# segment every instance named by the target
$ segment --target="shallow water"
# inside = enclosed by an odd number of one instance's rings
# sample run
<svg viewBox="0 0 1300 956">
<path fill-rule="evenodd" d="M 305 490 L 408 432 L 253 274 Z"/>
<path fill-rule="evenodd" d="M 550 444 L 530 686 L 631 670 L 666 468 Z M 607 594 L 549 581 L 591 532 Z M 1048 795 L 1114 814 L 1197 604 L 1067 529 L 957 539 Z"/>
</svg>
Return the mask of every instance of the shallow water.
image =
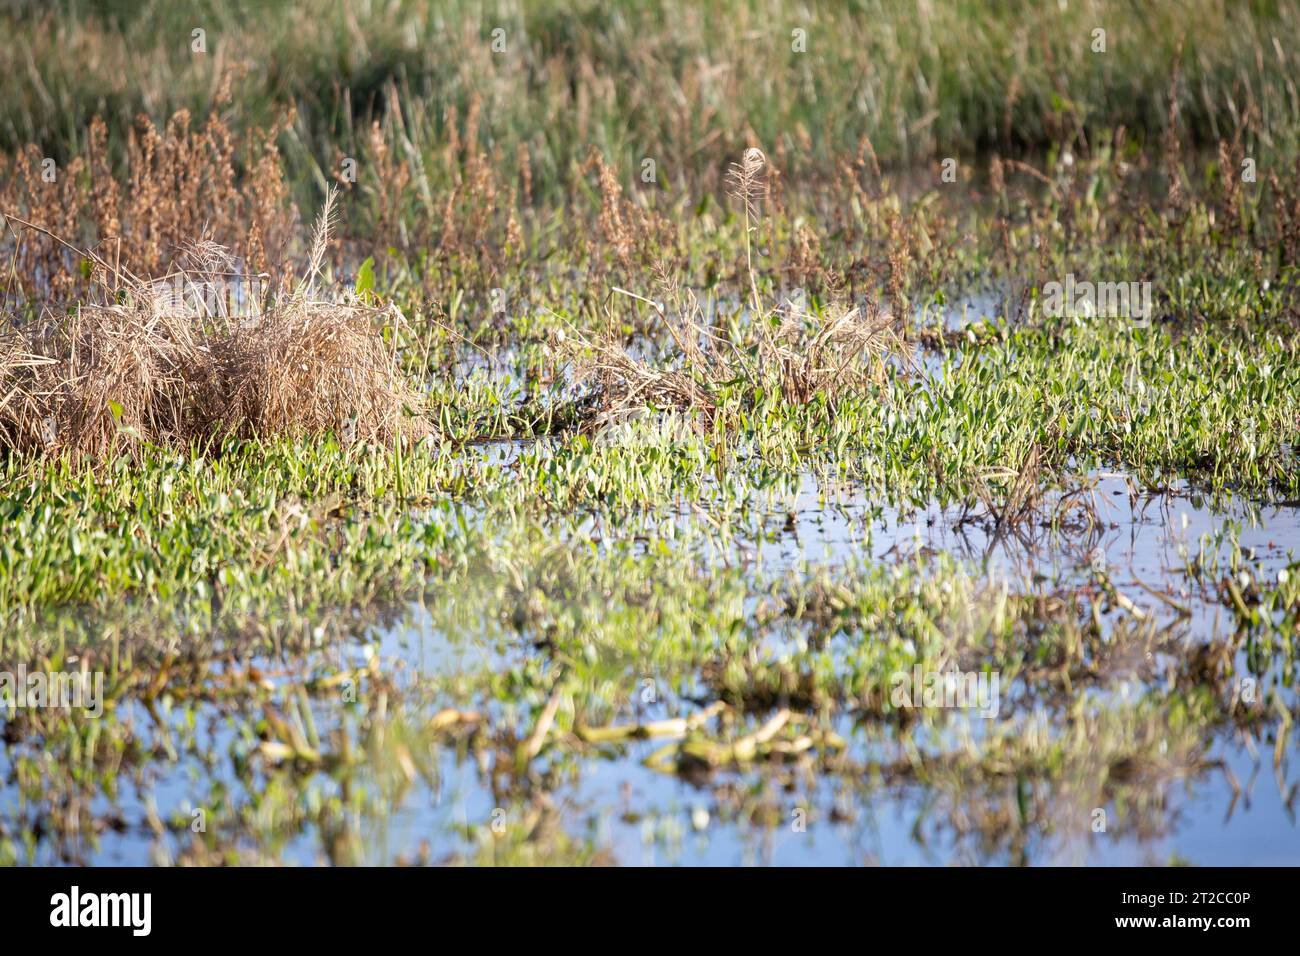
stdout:
<svg viewBox="0 0 1300 956">
<path fill-rule="evenodd" d="M 1151 785 L 1151 804 L 1134 832 L 1094 834 L 1077 806 L 1054 807 L 1052 794 L 1005 840 L 959 823 L 1006 804 L 1006 785 L 950 791 L 920 783 L 818 776 L 792 765 L 726 770 L 693 781 L 651 770 L 642 763 L 663 741 L 644 741 L 574 759 L 543 799 L 548 817 L 602 860 L 626 864 L 824 864 L 1297 863 L 1300 849 L 1290 765 L 1294 741 L 1284 745 L 1277 769 L 1272 738 L 1249 740 L 1240 732 L 1209 731 L 1204 742 L 1215 766 Z M 1275 575 L 1295 563 L 1291 548 L 1300 538 L 1300 508 L 1234 501 L 1216 506 L 1184 490 L 1134 495 L 1125 476 L 1100 472 L 1084 478 L 1096 525 L 1005 534 L 955 508 L 902 509 L 869 500 L 851 489 L 824 487 L 810 474 L 786 490 L 761 492 L 751 504 L 750 525 L 735 535 L 756 583 L 811 567 L 833 568 L 858 560 L 900 564 L 932 551 L 957 556 L 978 574 L 1006 581 L 1013 592 L 1037 585 L 1080 587 L 1104 570 L 1144 613 L 1175 626 L 1184 616 L 1150 594 L 1158 590 L 1189 610 L 1188 640 L 1211 637 L 1225 627 L 1222 603 L 1185 573 L 1189 560 L 1200 553 L 1227 559 L 1231 540 L 1262 574 Z M 436 862 L 474 854 L 499 804 L 476 757 L 446 748 L 437 756 L 437 781 L 416 781 L 387 812 L 354 820 L 365 861 L 427 859 Z M 165 861 L 175 844 L 149 830 L 150 816 L 185 818 L 217 782 L 239 791 L 226 757 L 237 749 L 237 733 L 219 719 L 197 728 L 201 750 L 215 755 L 207 766 L 190 758 L 152 761 L 139 781 L 126 781 L 114 798 L 96 797 L 99 815 L 121 823 L 99 834 L 96 847 L 79 847 L 80 862 L 140 864 Z M 416 688 L 422 679 L 510 673 L 538 654 L 532 646 L 468 621 L 453 634 L 439 629 L 426 607 L 412 603 L 395 626 L 337 652 L 356 665 L 375 653 L 398 684 Z M 310 831 L 286 837 L 274 850 L 286 862 L 324 862 L 319 836 Z M 23 818 L 8 748 L 0 756 L 0 803 L 10 824 Z M 877 733 L 860 734 L 845 718 L 837 728 L 858 755 L 885 755 L 893 745 Z M 508 466 L 526 445 L 488 445 L 474 451 L 495 465 Z M 643 710 L 652 719 L 689 705 L 667 694 Z M 982 733 L 978 717 L 958 718 L 949 734 Z M 689 509 L 677 509 L 671 519 L 683 527 L 697 520 Z M 580 536 L 594 527 L 580 521 L 561 533 Z M 514 720 L 497 705 L 488 705 L 492 720 Z M 414 705 L 427 716 L 438 710 L 439 700 Z M 37 860 L 55 862 L 46 850 L 37 850 Z"/>
</svg>

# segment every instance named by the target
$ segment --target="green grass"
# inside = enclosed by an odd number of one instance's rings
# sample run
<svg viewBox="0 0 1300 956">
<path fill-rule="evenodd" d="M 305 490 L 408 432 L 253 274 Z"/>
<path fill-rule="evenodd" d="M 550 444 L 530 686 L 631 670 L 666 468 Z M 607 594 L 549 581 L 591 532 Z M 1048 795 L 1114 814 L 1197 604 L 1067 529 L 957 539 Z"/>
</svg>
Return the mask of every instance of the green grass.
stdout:
<svg viewBox="0 0 1300 956">
<path fill-rule="evenodd" d="M 899 378 L 888 392 L 794 406 L 738 383 L 724 393 L 722 411 L 735 426 L 702 433 L 647 421 L 621 426 L 620 438 L 564 433 L 523 446 L 508 468 L 450 440 L 420 444 L 401 455 L 370 449 L 343 450 L 334 442 L 298 447 L 244 445 L 204 457 L 162 454 L 143 472 L 123 463 L 100 474 L 63 465 L 7 467 L 0 509 L 11 532 L 0 544 L 0 615 L 32 614 L 44 607 L 136 594 L 162 601 L 211 589 L 245 600 L 269 586 L 322 588 L 319 601 L 347 602 L 369 593 L 369 579 L 430 562 L 447 533 L 435 519 L 453 505 L 523 516 L 622 514 L 658 510 L 672 502 L 708 500 L 722 517 L 742 517 L 756 494 L 785 490 L 802 472 L 846 482 L 895 504 L 973 500 L 979 478 L 996 469 L 1015 469 L 1035 445 L 1050 483 L 1103 467 L 1124 469 L 1149 488 L 1184 479 L 1220 495 L 1293 498 L 1300 494 L 1300 370 L 1294 337 L 1136 330 L 1119 321 L 1076 323 L 1051 331 L 1010 332 L 979 351 L 952 353 L 924 377 Z M 496 408 L 492 392 L 460 391 L 459 415 L 474 418 L 476 403 Z"/>
<path fill-rule="evenodd" d="M 12 79 L 0 115 L 0 141 L 8 150 L 30 141 L 63 156 L 93 115 L 101 113 L 120 134 L 144 111 L 161 123 L 177 107 L 205 114 L 221 68 L 243 68 L 225 111 L 238 126 L 257 127 L 291 104 L 297 111 L 290 156 L 300 173 L 332 178 L 335 152 L 358 157 L 372 117 L 394 122 L 390 95 L 398 97 L 403 132 L 432 175 L 452 106 L 463 123 L 473 101 L 481 103 L 479 134 L 498 164 L 513 171 L 519 146 L 530 152 L 536 196 L 558 202 L 576 188 L 576 170 L 593 144 L 630 180 L 646 156 L 656 159 L 662 186 L 713 181 L 751 132 L 793 179 L 834 176 L 840 163 L 858 155 L 864 134 L 885 162 L 909 164 L 986 149 L 1040 149 L 1083 131 L 1089 137 L 1120 125 L 1155 142 L 1170 111 L 1166 99 L 1176 62 L 1181 73 L 1175 92 L 1189 145 L 1231 137 L 1242 109 L 1255 104 L 1260 148 L 1277 150 L 1293 136 L 1300 114 L 1294 86 L 1286 83 L 1300 11 L 1289 1 L 1139 5 L 1111 0 L 1087 3 L 925 4 L 887 0 L 805 4 L 734 0 L 702 6 L 665 0 L 609 8 L 601 3 L 390 3 L 344 9 L 335 3 L 126 3 L 61 0 L 53 12 L 9 14 L 12 42 L 0 56 L 0 68 Z M 191 30 L 207 30 L 207 54 L 191 53 Z M 795 29 L 806 30 L 806 53 L 792 52 Z M 1106 29 L 1106 53 L 1093 52 L 1095 29 Z M 492 50 L 494 29 L 505 30 L 505 52 Z"/>
</svg>

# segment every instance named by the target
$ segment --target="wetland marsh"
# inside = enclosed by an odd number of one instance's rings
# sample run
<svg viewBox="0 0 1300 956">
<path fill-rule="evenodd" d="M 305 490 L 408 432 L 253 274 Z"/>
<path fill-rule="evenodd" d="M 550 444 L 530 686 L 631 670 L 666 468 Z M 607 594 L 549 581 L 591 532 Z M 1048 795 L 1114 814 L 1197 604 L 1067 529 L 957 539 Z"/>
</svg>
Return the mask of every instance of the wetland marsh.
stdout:
<svg viewBox="0 0 1300 956">
<path fill-rule="evenodd" d="M 11 21 L 31 53 L 0 111 L 0 253 L 0 673 L 0 864 L 896 865 L 1294 864 L 1300 861 L 1295 771 L 1300 590 L 1300 103 L 1291 76 L 1300 11 L 1294 3 L 1189 5 L 1226 29 L 1198 33 L 1179 5 L 1050 4 L 1031 14 L 925 4 L 654 3 L 609 11 L 596 4 L 373 4 L 350 16 L 325 3 L 268 8 L 257 31 L 214 4 L 68 3 Z M 65 707 L 30 693 L 32 675 L 84 679 L 94 699 Z M 1101 309 L 1075 294 L 1077 282 L 1133 284 Z M 78 72 L 45 35 L 51 29 L 83 53 Z M 433 35 L 463 51 L 457 62 L 430 53 Z"/>
</svg>

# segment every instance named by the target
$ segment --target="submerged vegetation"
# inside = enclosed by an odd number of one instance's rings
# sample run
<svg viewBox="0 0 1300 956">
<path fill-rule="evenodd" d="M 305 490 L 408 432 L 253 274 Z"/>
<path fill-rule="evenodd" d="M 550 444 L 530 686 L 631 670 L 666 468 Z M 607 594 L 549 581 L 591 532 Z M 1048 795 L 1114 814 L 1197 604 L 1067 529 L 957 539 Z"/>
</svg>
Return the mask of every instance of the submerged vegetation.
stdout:
<svg viewBox="0 0 1300 956">
<path fill-rule="evenodd" d="M 0 861 L 593 863 L 674 860 L 1053 862 L 1200 859 L 1206 827 L 1237 827 L 1241 861 L 1277 860 L 1277 833 L 1293 832 L 1300 516 L 1300 106 L 1291 77 L 1296 4 L 858 4 L 568 5 L 298 4 L 259 9 L 256 29 L 227 4 L 64 3 L 11 18 L 0 129 L 0 255 L 0 675 Z M 23 698 L 16 675 L 85 675 L 100 679 L 102 713 Z"/>
</svg>

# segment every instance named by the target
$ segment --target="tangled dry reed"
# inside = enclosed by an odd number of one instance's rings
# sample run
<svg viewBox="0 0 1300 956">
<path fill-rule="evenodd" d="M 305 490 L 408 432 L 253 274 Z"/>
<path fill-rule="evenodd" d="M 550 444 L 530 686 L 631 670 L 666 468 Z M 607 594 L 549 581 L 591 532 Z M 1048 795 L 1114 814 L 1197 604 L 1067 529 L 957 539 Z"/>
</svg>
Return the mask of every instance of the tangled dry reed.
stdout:
<svg viewBox="0 0 1300 956">
<path fill-rule="evenodd" d="M 721 390 L 740 381 L 757 390 L 777 390 L 788 403 L 806 404 L 821 396 L 828 401 L 887 382 L 887 360 L 901 345 L 888 315 L 865 316 L 858 310 L 835 306 L 821 312 L 782 310 L 760 318 L 755 326 L 777 319 L 777 328 L 755 333 L 752 342 L 739 344 L 704 320 L 703 310 L 693 292 L 683 293 L 674 314 L 655 303 L 679 354 L 665 366 L 633 357 L 621 342 L 609 336 L 593 340 L 577 334 L 566 340 L 578 380 L 590 383 L 599 399 L 595 424 L 617 420 L 645 406 L 699 413 L 710 425 L 718 410 Z"/>
<path fill-rule="evenodd" d="M 850 308 L 834 303 L 822 310 L 805 309 L 800 303 L 767 309 L 760 293 L 750 236 L 757 228 L 767 159 L 761 150 L 751 146 L 728 174 L 730 193 L 743 212 L 750 299 L 747 304 L 748 334 L 738 336 L 709 316 L 693 290 L 681 286 L 663 265 L 656 270 L 664 300 L 658 301 L 616 287 L 613 291 L 648 305 L 660 317 L 678 352 L 665 366 L 634 358 L 612 334 L 593 339 L 576 333 L 564 342 L 579 380 L 592 384 L 599 400 L 592 423 L 599 425 L 618 419 L 646 406 L 700 414 L 709 425 L 718 411 L 720 391 L 729 383 L 746 382 L 754 393 L 777 390 L 788 403 L 807 404 L 819 396 L 831 401 L 843 394 L 886 384 L 889 357 L 905 350 L 889 313 L 877 309 Z"/>
<path fill-rule="evenodd" d="M 323 296 L 318 288 L 329 240 L 335 196 L 331 191 L 316 225 L 306 275 L 291 288 L 263 295 L 256 277 L 239 273 L 224 248 L 206 239 L 189 244 L 182 267 L 160 279 L 143 280 L 90 252 L 77 252 L 92 264 L 97 295 L 63 317 L 45 311 L 40 320 L 22 325 L 17 316 L 6 316 L 0 338 L 0 454 L 103 463 L 123 453 L 134 456 L 148 446 L 210 447 L 230 438 L 261 439 L 333 432 L 343 440 L 382 444 L 419 436 L 426 428 L 411 413 L 418 408 L 418 394 L 400 366 L 395 349 L 402 317 L 396 307 L 381 308 L 351 293 Z"/>
</svg>

